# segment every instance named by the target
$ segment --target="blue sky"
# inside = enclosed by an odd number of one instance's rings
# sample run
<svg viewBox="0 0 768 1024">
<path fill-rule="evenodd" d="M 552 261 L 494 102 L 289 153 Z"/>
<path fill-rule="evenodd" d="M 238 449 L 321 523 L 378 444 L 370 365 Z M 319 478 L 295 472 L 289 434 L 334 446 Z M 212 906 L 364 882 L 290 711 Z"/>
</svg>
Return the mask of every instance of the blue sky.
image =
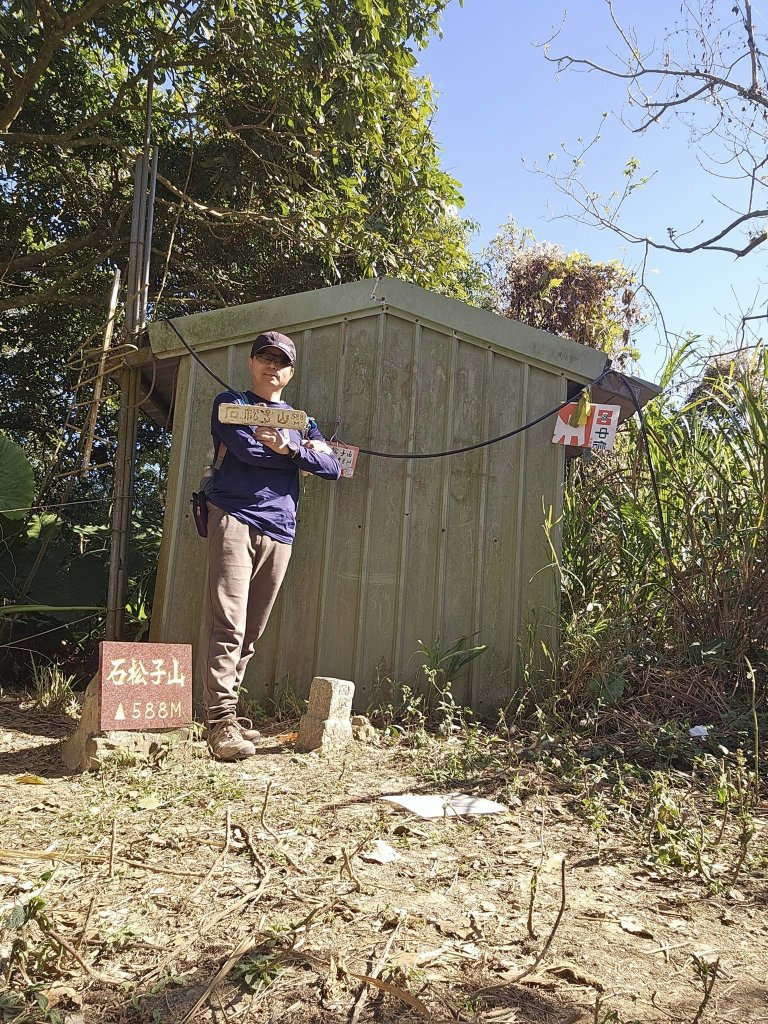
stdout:
<svg viewBox="0 0 768 1024">
<path fill-rule="evenodd" d="M 563 142 L 572 151 L 596 133 L 604 111 L 622 112 L 627 96 L 621 81 L 571 70 L 560 75 L 535 44 L 547 40 L 560 25 L 565 9 L 559 0 L 533 5 L 504 0 L 452 0 L 442 19 L 443 35 L 418 55 L 419 73 L 429 75 L 438 93 L 434 132 L 443 152 L 442 165 L 461 181 L 466 202 L 463 214 L 480 223 L 475 249 L 488 242 L 510 216 L 541 239 L 579 250 L 600 261 L 615 258 L 636 266 L 642 254 L 612 233 L 582 225 L 564 215 L 576 210 L 535 167 L 550 165 L 567 169 L 570 161 L 561 148 Z M 625 211 L 624 226 L 665 242 L 667 225 L 683 230 L 693 228 L 702 218 L 716 230 L 724 220 L 718 200 L 731 200 L 738 192 L 731 183 L 713 178 L 701 169 L 684 127 L 674 120 L 644 135 L 633 135 L 612 116 L 584 162 L 583 177 L 590 187 L 605 193 L 624 185 L 623 169 L 630 157 L 640 160 L 640 174 L 656 174 Z M 652 254 L 645 276 L 662 308 L 669 331 L 717 336 L 730 349 L 733 335 L 723 319 L 749 309 L 767 274 L 763 249 L 738 262 L 726 254 Z M 551 44 L 551 54 L 567 52 L 617 66 L 609 50 L 620 50 L 605 0 L 580 0 L 568 11 L 559 38 Z M 643 5 L 616 0 L 615 12 L 636 29 L 644 50 L 661 41 L 680 7 L 665 0 L 646 0 Z M 656 328 L 649 327 L 636 338 L 641 352 L 640 373 L 653 380 L 665 356 Z M 758 30 L 766 30 L 766 6 L 758 1 L 753 8 Z"/>
</svg>

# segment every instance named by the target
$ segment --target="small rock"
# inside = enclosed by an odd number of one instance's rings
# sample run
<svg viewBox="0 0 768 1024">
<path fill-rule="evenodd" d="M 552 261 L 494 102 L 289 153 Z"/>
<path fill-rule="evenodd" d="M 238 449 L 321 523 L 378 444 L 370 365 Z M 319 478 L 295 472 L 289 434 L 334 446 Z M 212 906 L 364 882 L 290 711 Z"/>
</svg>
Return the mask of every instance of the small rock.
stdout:
<svg viewBox="0 0 768 1024">
<path fill-rule="evenodd" d="M 354 739 L 359 742 L 378 745 L 379 741 L 379 735 L 367 717 L 362 715 L 355 715 L 351 717 L 352 734 Z"/>
<path fill-rule="evenodd" d="M 628 933 L 642 937 L 653 938 L 653 932 L 644 925 L 635 919 L 629 916 L 625 916 L 620 919 L 619 923 L 621 928 Z"/>
</svg>

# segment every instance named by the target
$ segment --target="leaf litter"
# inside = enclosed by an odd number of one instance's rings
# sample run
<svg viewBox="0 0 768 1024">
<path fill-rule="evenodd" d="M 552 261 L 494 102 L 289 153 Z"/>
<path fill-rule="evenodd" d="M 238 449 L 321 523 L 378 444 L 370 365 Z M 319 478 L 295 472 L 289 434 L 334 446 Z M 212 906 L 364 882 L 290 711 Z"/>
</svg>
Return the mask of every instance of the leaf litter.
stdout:
<svg viewBox="0 0 768 1024">
<path fill-rule="evenodd" d="M 617 828 L 608 857 L 590 856 L 596 838 L 567 803 L 557 777 L 531 773 L 528 798 L 503 801 L 511 809 L 502 816 L 420 819 L 416 828 L 403 821 L 401 809 L 381 803 L 396 780 L 401 792 L 440 798 L 439 786 L 424 781 L 423 751 L 399 745 L 354 746 L 344 762 L 272 751 L 234 766 L 210 762 L 198 743 L 179 744 L 158 764 L 109 765 L 98 775 L 66 775 L 54 747 L 25 732 L 23 716 L 3 735 L 2 755 L 11 772 L 0 778 L 0 799 L 10 806 L 15 758 L 26 767 L 35 747 L 36 767 L 57 801 L 19 805 L 0 824 L 0 960 L 8 984 L 0 999 L 0 1015 L 30 1024 L 58 1019 L 69 1024 L 144 1024 L 263 1020 L 308 1022 L 429 1021 L 499 1022 L 692 1021 L 701 1007 L 703 986 L 714 984 L 701 1020 L 762 1021 L 768 964 L 765 884 L 742 877 L 740 902 L 702 889 L 701 881 L 683 877 L 649 879 L 641 869 L 642 855 Z M 728 980 L 721 1005 L 711 971 Z M 483 796 L 505 798 L 498 781 L 488 784 Z"/>
</svg>

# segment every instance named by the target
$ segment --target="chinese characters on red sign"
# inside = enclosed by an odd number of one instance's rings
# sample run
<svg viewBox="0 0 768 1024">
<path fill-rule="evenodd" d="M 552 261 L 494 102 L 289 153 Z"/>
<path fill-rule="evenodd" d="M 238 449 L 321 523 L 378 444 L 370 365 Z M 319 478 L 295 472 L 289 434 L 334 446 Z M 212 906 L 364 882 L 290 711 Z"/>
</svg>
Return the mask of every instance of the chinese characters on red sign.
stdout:
<svg viewBox="0 0 768 1024">
<path fill-rule="evenodd" d="M 341 476 L 347 478 L 351 478 L 354 474 L 359 448 L 352 445 L 347 445 L 334 441 L 329 442 L 333 453 L 339 461 L 341 466 Z"/>
<path fill-rule="evenodd" d="M 597 450 L 609 450 L 613 448 L 617 426 L 619 422 L 620 405 L 591 405 L 586 424 L 579 426 L 571 426 L 568 421 L 576 408 L 576 401 L 565 406 L 559 411 L 555 425 L 553 443 L 569 445 Z"/>
<path fill-rule="evenodd" d="M 110 642 L 100 643 L 100 727 L 101 731 L 120 730 L 153 730 L 174 728 L 190 724 L 192 720 L 192 654 L 190 645 Z"/>
</svg>

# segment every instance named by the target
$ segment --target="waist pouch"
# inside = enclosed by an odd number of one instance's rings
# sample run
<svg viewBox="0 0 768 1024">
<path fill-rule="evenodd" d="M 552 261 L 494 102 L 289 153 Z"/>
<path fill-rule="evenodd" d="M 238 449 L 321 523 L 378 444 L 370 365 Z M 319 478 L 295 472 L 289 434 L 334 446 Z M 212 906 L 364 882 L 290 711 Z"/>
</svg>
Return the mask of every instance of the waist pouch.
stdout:
<svg viewBox="0 0 768 1024">
<path fill-rule="evenodd" d="M 206 467 L 201 478 L 198 491 L 193 491 L 190 500 L 191 508 L 197 533 L 200 537 L 207 538 L 208 534 L 208 506 L 207 495 L 212 486 L 215 472 L 220 468 L 227 450 L 223 442 L 221 442 L 218 449 L 215 462 L 210 466 Z"/>
<path fill-rule="evenodd" d="M 196 529 L 199 536 L 205 538 L 208 536 L 208 508 L 207 497 L 205 491 L 192 492 L 190 502 Z"/>
</svg>

